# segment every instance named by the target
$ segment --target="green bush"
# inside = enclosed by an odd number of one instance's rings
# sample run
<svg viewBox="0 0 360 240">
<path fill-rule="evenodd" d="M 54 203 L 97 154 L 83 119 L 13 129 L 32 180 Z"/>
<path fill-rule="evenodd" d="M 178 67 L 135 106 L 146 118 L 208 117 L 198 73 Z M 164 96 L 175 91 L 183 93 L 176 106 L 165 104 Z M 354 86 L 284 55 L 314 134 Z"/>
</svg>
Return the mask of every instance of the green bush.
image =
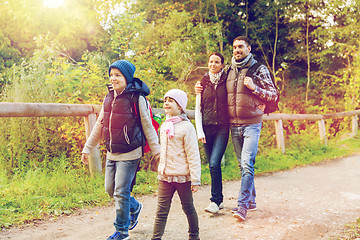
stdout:
<svg viewBox="0 0 360 240">
<path fill-rule="evenodd" d="M 16 224 L 20 224 L 53 215 L 69 214 L 79 208 L 107 204 L 110 200 L 104 190 L 103 183 L 104 179 L 103 176 L 97 176 L 91 177 L 83 170 L 74 169 L 66 157 L 61 157 L 54 160 L 52 164 L 53 169 L 43 168 L 36 168 L 28 170 L 16 171 L 9 178 L 9 174 L 2 169 L 0 173 L 1 186 L 0 191 L 0 224 L 1 228 L 10 226 Z"/>
</svg>

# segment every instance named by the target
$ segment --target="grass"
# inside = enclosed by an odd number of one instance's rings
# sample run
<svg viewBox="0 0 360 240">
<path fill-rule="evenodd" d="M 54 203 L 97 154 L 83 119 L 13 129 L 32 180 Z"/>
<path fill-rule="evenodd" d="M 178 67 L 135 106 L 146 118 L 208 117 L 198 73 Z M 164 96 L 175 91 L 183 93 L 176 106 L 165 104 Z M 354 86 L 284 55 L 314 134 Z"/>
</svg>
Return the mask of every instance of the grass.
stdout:
<svg viewBox="0 0 360 240">
<path fill-rule="evenodd" d="M 353 222 L 349 224 L 346 224 L 342 234 L 337 236 L 331 237 L 330 240 L 355 240 L 360 238 L 360 217 Z"/>
<path fill-rule="evenodd" d="M 0 180 L 1 184 L 0 193 L 0 224 L 1 228 L 30 222 L 37 219 L 42 219 L 51 216 L 55 216 L 63 214 L 70 214 L 78 208 L 82 208 L 87 206 L 102 205 L 110 201 L 104 192 L 103 187 L 103 177 L 101 176 L 91 178 L 86 174 L 81 173 L 81 171 L 72 169 L 68 164 L 65 158 L 61 162 L 56 171 L 48 171 L 44 169 L 30 170 L 25 173 L 17 172 L 9 179 L 4 172 L 0 172 Z"/>
<path fill-rule="evenodd" d="M 360 136 L 358 136 L 344 140 L 336 140 L 332 141 L 326 146 L 319 141 L 307 138 L 303 138 L 302 142 L 298 142 L 295 146 L 294 144 L 286 150 L 286 154 L 281 154 L 280 150 L 274 149 L 268 149 L 258 153 L 255 165 L 255 175 L 259 175 L 278 171 L 289 170 L 298 167 L 316 163 L 326 160 L 329 160 L 349 155 L 360 151 L 360 142 L 359 140 Z M 235 180 L 240 178 L 239 168 L 233 148 L 233 146 L 230 139 L 225 155 L 226 163 L 222 168 L 223 176 L 223 180 Z M 210 174 L 208 165 L 204 165 L 202 168 L 202 184 L 210 184 Z"/>
<path fill-rule="evenodd" d="M 108 204 L 112 201 L 107 195 L 104 190 L 104 177 L 100 176 L 90 177 L 86 172 L 81 169 L 74 169 L 70 164 L 68 160 L 64 157 L 55 161 L 59 166 L 53 167 L 57 170 L 37 169 L 24 172 L 17 171 L 10 178 L 4 170 L 0 170 L 0 224 L 1 228 L 8 228 L 14 226 L 28 223 L 38 219 L 44 219 L 50 216 L 54 217 L 64 214 L 70 214 L 78 209 L 96 206 L 103 206 Z M 287 148 L 286 154 L 282 154 L 277 150 L 274 149 L 260 150 L 256 160 L 255 169 L 256 175 L 290 169 L 305 165 L 345 156 L 359 151 L 360 147 L 359 135 L 352 139 L 331 141 L 327 147 L 317 141 L 306 139 L 296 145 Z M 134 188 L 133 193 L 137 195 L 153 193 L 157 188 L 157 173 L 150 171 L 140 171 L 137 175 L 137 183 Z M 233 149 L 232 143 L 229 143 L 225 155 L 225 164 L 222 165 L 224 181 L 240 179 L 238 164 Z M 208 164 L 205 163 L 202 167 L 202 184 L 210 184 L 210 176 Z M 355 228 L 359 231 L 359 223 Z"/>
</svg>

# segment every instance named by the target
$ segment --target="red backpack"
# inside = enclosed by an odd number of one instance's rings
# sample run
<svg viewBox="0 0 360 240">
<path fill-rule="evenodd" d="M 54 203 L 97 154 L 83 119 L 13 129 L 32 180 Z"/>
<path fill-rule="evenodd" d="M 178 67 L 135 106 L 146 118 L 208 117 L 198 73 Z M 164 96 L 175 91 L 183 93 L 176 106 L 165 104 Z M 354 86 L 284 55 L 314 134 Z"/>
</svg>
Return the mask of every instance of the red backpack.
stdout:
<svg viewBox="0 0 360 240">
<path fill-rule="evenodd" d="M 148 106 L 150 114 L 151 120 L 152 120 L 152 124 L 158 136 L 159 136 L 159 132 L 160 122 L 157 121 L 161 121 L 161 118 L 156 117 L 157 118 L 160 120 L 156 120 L 155 117 L 155 115 L 153 114 L 151 106 L 149 101 L 147 100 L 149 99 L 146 99 Z M 150 151 L 151 151 L 150 147 L 147 141 L 146 141 L 144 149 L 144 153 L 146 153 Z"/>
</svg>

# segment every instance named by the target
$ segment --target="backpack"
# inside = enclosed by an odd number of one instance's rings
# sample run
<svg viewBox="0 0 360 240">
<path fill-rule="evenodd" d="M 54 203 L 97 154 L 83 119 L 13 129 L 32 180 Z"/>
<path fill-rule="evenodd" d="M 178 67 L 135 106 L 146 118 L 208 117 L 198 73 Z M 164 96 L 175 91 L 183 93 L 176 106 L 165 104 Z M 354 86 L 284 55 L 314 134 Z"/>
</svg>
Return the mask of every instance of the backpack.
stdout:
<svg viewBox="0 0 360 240">
<path fill-rule="evenodd" d="M 273 74 L 270 72 L 271 79 L 275 88 L 275 89 L 277 92 L 278 97 L 276 101 L 268 101 L 261 99 L 261 100 L 265 105 L 266 106 L 264 112 L 266 114 L 268 114 L 276 111 L 279 110 L 278 104 L 280 96 L 278 88 L 275 82 Z M 253 76 L 256 71 L 262 64 L 258 62 L 257 62 L 249 68 L 246 74 L 246 76 L 250 77 L 255 81 L 256 81 L 254 77 Z M 257 84 L 259 85 L 258 82 Z"/>
<path fill-rule="evenodd" d="M 147 106 L 149 108 L 150 116 L 152 123 L 153 126 L 158 136 L 159 136 L 159 130 L 161 118 L 158 117 L 153 114 L 152 109 L 150 103 L 147 98 L 143 95 L 143 96 L 146 100 Z M 132 95 L 134 113 L 140 118 L 140 114 L 138 110 L 139 108 L 139 100 L 140 94 L 138 94 L 138 96 L 133 101 L 134 97 Z M 147 152 L 151 151 L 150 147 L 145 137 L 145 145 L 143 149 L 143 153 L 147 153 Z"/>
</svg>

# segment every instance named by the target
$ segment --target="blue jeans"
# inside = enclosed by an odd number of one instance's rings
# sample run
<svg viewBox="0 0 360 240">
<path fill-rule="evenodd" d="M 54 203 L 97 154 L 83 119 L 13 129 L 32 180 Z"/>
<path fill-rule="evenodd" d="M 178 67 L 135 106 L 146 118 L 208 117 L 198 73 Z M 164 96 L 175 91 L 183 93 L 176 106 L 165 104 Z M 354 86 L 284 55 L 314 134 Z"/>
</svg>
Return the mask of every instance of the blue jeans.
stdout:
<svg viewBox="0 0 360 240">
<path fill-rule="evenodd" d="M 204 147 L 207 158 L 209 162 L 209 166 L 211 178 L 211 196 L 210 200 L 218 205 L 223 202 L 223 196 L 222 191 L 223 187 L 222 184 L 222 180 L 221 161 L 227 145 L 229 136 L 229 127 L 223 127 L 215 125 L 205 125 L 204 130 L 206 141 Z"/>
<path fill-rule="evenodd" d="M 256 124 L 252 124 L 240 126 L 231 126 L 231 134 L 235 152 L 236 154 L 241 172 L 241 186 L 237 202 L 239 207 L 245 209 L 245 210 L 249 209 L 249 204 L 256 206 L 255 200 L 256 194 L 254 182 L 254 169 L 255 159 L 258 149 L 258 145 L 262 124 L 261 122 Z"/>
<path fill-rule="evenodd" d="M 135 198 L 130 195 L 130 190 L 132 181 L 135 175 L 140 159 L 123 161 L 114 161 L 106 159 L 105 182 L 105 189 L 109 196 L 114 198 L 115 202 L 116 217 L 114 221 L 115 230 L 119 232 L 124 239 L 128 236 L 128 230 L 130 223 L 130 212 L 135 212 L 138 208 L 140 204 Z"/>
</svg>

